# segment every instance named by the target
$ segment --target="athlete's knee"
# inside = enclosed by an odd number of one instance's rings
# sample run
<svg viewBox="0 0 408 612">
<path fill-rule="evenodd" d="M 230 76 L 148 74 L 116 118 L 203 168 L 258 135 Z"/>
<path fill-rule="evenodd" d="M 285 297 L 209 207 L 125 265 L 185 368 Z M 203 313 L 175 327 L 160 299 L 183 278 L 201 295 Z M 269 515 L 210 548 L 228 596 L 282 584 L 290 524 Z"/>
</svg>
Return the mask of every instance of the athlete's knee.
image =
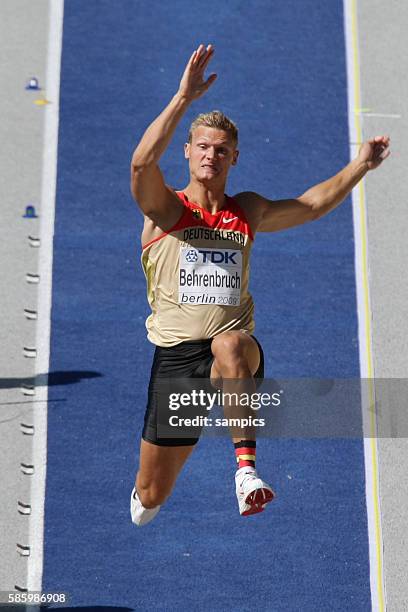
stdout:
<svg viewBox="0 0 408 612">
<path fill-rule="evenodd" d="M 234 377 L 238 376 L 241 370 L 248 370 L 248 364 L 247 352 L 248 344 L 248 338 L 243 332 L 237 331 L 225 332 L 216 337 L 212 344 L 212 351 L 217 363 L 217 369 L 223 377 Z"/>
<path fill-rule="evenodd" d="M 227 355 L 231 357 L 238 358 L 245 356 L 248 338 L 242 331 L 228 331 L 230 332 L 225 332 L 215 337 L 212 344 L 212 351 L 217 353 L 217 356 Z"/>
</svg>

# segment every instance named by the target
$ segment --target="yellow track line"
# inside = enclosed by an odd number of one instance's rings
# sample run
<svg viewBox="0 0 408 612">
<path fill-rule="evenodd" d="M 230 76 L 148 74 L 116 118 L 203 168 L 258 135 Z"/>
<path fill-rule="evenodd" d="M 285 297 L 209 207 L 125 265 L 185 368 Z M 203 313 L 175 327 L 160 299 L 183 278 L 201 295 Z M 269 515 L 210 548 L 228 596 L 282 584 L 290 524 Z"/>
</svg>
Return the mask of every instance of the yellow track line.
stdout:
<svg viewBox="0 0 408 612">
<path fill-rule="evenodd" d="M 379 501 L 378 478 L 378 462 L 376 438 L 377 430 L 376 423 L 375 400 L 373 377 L 373 359 L 371 343 L 371 315 L 369 295 L 368 266 L 367 237 L 367 229 L 365 199 L 364 185 L 362 180 L 359 185 L 359 207 L 361 234 L 361 247 L 362 279 L 365 318 L 366 360 L 369 396 L 368 406 L 370 417 L 370 441 L 373 479 L 372 484 L 375 536 L 375 545 L 377 560 L 377 593 L 380 612 L 384 612 L 385 608 L 382 550 L 382 544 Z M 357 139 L 358 144 L 362 142 L 362 128 L 360 118 L 361 103 L 360 94 L 360 69 L 358 47 L 357 8 L 357 0 L 351 0 L 351 18 L 354 85 L 354 116 Z"/>
</svg>

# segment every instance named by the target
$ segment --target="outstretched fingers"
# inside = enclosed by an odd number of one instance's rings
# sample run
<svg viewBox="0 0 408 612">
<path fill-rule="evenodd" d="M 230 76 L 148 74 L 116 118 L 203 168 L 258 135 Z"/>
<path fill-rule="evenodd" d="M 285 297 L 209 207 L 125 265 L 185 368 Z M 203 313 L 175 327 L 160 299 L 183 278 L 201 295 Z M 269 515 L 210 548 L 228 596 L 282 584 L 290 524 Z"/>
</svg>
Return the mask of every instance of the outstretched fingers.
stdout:
<svg viewBox="0 0 408 612">
<path fill-rule="evenodd" d="M 207 66 L 210 60 L 214 53 L 214 47 L 210 44 L 202 55 L 200 59 L 199 64 L 200 68 L 204 70 Z"/>
<path fill-rule="evenodd" d="M 214 47 L 210 44 L 206 47 L 201 43 L 192 54 L 190 58 L 180 82 L 179 92 L 192 99 L 195 99 L 201 96 L 210 86 L 216 78 L 216 74 L 211 74 L 207 80 L 204 79 L 204 73 L 214 53 Z"/>
<path fill-rule="evenodd" d="M 193 61 L 194 67 L 201 71 L 205 69 L 214 52 L 214 48 L 210 43 L 206 48 L 201 44 L 198 48 L 195 53 L 195 57 Z"/>
<path fill-rule="evenodd" d="M 197 51 L 198 50 L 194 50 L 187 64 L 188 67 L 191 67 L 193 65 Z"/>
<path fill-rule="evenodd" d="M 195 50 L 194 55 L 193 63 L 195 67 L 197 67 L 204 51 L 205 51 L 205 48 L 203 44 L 200 44 L 198 48 Z"/>
</svg>

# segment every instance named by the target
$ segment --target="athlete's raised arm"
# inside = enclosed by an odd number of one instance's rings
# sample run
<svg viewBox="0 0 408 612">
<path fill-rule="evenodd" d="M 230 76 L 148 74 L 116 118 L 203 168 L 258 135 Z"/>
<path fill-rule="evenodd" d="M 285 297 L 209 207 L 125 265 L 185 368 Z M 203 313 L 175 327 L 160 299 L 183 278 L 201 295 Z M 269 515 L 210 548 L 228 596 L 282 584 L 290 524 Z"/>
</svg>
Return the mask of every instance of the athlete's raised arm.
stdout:
<svg viewBox="0 0 408 612">
<path fill-rule="evenodd" d="M 308 189 L 303 195 L 293 199 L 274 201 L 269 200 L 255 193 L 238 194 L 240 198 L 244 198 L 249 205 L 258 208 L 258 223 L 257 231 L 266 232 L 272 232 L 296 226 L 321 217 L 329 212 L 339 205 L 369 170 L 377 168 L 390 154 L 390 140 L 388 136 L 376 136 L 361 145 L 358 156 L 333 177 Z"/>
<path fill-rule="evenodd" d="M 158 164 L 160 158 L 166 149 L 181 118 L 193 100 L 198 98 L 207 91 L 216 78 L 215 73 L 204 81 L 204 72 L 214 52 L 212 45 L 200 45 L 193 53 L 188 62 L 181 80 L 178 91 L 164 110 L 147 129 L 133 154 L 131 162 L 131 191 L 133 196 L 138 203 L 143 213 L 155 222 L 163 222 L 170 223 L 175 222 L 180 215 L 180 202 L 172 189 L 166 185 Z"/>
</svg>

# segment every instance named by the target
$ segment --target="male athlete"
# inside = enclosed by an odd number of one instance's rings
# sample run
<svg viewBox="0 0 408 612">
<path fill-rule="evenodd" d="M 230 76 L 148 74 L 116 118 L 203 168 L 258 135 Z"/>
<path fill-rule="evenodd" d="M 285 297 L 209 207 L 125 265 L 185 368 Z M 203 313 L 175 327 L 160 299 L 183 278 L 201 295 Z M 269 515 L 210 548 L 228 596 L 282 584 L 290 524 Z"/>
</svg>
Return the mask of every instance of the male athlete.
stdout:
<svg viewBox="0 0 408 612">
<path fill-rule="evenodd" d="M 256 232 L 275 232 L 320 218 L 338 206 L 368 171 L 378 167 L 389 154 L 389 137 L 378 136 L 362 144 L 358 156 L 332 178 L 311 188 L 295 199 L 272 201 L 254 192 L 241 192 L 232 197 L 224 195 L 228 172 L 239 160 L 237 127 L 219 111 L 198 116 L 191 126 L 188 141 L 185 145 L 185 158 L 189 160 L 190 180 L 185 189 L 177 193 L 165 183 L 158 164 L 180 120 L 192 102 L 202 96 L 216 80 L 214 73 L 205 81 L 204 72 L 214 53 L 214 47 L 199 45 L 188 61 L 177 92 L 168 105 L 146 130 L 132 157 L 131 166 L 131 191 L 144 216 L 142 265 L 147 279 L 148 299 L 152 312 L 146 323 L 149 340 L 156 345 L 140 452 L 140 464 L 131 498 L 131 516 L 134 524 L 143 525 L 153 519 L 171 492 L 179 473 L 198 439 L 163 437 L 158 434 L 157 423 L 158 415 L 157 382 L 164 378 L 180 377 L 221 382 L 223 389 L 254 389 L 263 375 L 263 353 L 259 343 L 252 335 L 254 328 L 252 299 L 248 291 L 250 251 Z M 253 428 L 248 427 L 232 433 L 237 463 L 235 482 L 240 514 L 245 516 L 261 512 L 274 496 L 272 489 L 257 474 L 255 467 L 256 440 Z"/>
</svg>

